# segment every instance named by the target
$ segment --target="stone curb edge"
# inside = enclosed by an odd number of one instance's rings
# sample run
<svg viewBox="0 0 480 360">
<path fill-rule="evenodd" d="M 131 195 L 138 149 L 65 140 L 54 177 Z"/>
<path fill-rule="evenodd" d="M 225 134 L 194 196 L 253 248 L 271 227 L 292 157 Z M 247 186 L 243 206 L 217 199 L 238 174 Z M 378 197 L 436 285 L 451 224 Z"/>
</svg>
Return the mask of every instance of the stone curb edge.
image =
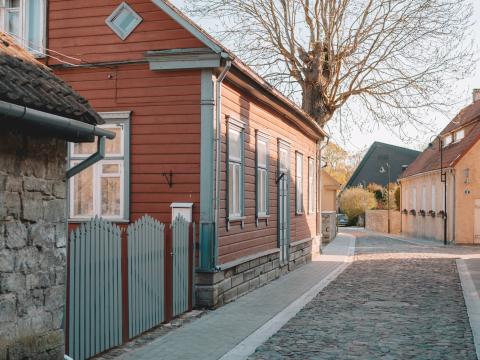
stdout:
<svg viewBox="0 0 480 360">
<path fill-rule="evenodd" d="M 472 331 L 477 357 L 480 360 L 480 297 L 475 286 L 470 273 L 464 259 L 457 259 L 456 261 L 458 272 L 460 279 L 464 297 L 470 324 Z"/>
</svg>

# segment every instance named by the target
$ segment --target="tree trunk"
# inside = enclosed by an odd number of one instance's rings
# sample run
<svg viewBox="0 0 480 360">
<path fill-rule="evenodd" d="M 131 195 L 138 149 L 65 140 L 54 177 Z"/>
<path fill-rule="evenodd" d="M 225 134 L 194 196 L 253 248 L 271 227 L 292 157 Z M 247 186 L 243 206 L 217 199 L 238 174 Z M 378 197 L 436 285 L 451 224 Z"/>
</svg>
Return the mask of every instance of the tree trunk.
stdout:
<svg viewBox="0 0 480 360">
<path fill-rule="evenodd" d="M 303 110 L 317 121 L 317 122 L 322 128 L 330 120 L 333 114 L 330 110 L 326 105 L 324 100 L 322 96 L 322 86 L 317 82 L 305 82 L 303 89 Z"/>
</svg>

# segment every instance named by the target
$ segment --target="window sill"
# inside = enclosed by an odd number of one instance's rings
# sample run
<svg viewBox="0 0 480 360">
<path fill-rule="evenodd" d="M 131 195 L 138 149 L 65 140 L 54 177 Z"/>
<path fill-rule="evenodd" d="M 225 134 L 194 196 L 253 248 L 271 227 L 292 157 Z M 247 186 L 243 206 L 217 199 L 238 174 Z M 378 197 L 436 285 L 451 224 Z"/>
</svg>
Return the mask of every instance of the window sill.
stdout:
<svg viewBox="0 0 480 360">
<path fill-rule="evenodd" d="M 301 212 L 296 211 L 295 214 L 297 216 L 301 216 L 305 214 L 303 211 Z"/>
<path fill-rule="evenodd" d="M 261 221 L 265 221 L 267 226 L 269 225 L 269 221 L 270 215 L 268 214 L 264 214 L 266 215 L 257 215 L 256 218 L 256 225 L 258 228 L 260 220 Z"/>
<path fill-rule="evenodd" d="M 70 218 L 66 221 L 69 223 L 73 224 L 77 224 L 86 222 L 90 221 L 96 217 L 92 217 L 90 218 Z M 116 218 L 102 218 L 103 220 L 108 221 L 113 223 L 122 224 L 126 224 L 130 223 L 130 220 L 126 219 Z"/>
<path fill-rule="evenodd" d="M 242 230 L 244 226 L 244 222 L 246 218 L 245 216 L 236 216 L 234 217 L 228 217 L 227 220 L 227 231 L 231 230 L 230 229 L 230 225 L 233 223 L 240 223 Z"/>
</svg>

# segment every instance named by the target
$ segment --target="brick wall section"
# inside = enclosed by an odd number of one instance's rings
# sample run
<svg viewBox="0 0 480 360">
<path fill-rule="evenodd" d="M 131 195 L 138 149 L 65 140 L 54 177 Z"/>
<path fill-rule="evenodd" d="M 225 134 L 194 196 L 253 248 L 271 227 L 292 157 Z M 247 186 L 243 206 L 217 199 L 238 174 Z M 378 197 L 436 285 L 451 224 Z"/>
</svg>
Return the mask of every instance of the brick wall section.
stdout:
<svg viewBox="0 0 480 360">
<path fill-rule="evenodd" d="M 0 130 L 0 359 L 63 359 L 64 335 L 62 328 L 65 285 L 66 247 L 65 216 L 66 205 L 65 192 L 65 172 L 66 144 L 62 141 L 29 137 Z"/>
<path fill-rule="evenodd" d="M 312 239 L 308 239 L 290 244 L 290 260 L 288 264 L 280 264 L 279 257 L 279 253 L 276 249 L 257 255 L 247 258 L 240 262 L 225 264 L 220 271 L 213 273 L 196 273 L 196 306 L 203 307 L 218 307 L 230 302 L 247 293 L 258 288 L 278 278 L 282 275 L 299 267 L 311 261 L 312 249 Z"/>
<path fill-rule="evenodd" d="M 365 225 L 366 229 L 371 231 L 383 233 L 388 233 L 388 210 L 370 210 L 366 212 L 366 218 Z M 396 234 L 401 234 L 401 212 L 397 211 L 390 210 L 390 229 L 391 233 Z"/>
</svg>

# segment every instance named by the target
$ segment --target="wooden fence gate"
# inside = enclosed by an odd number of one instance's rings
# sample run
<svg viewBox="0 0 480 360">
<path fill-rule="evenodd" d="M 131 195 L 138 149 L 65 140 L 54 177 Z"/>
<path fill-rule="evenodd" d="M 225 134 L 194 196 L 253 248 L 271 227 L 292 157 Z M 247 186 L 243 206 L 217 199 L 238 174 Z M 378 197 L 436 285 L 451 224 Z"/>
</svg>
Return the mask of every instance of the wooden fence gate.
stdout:
<svg viewBox="0 0 480 360">
<path fill-rule="evenodd" d="M 66 341 L 66 353 L 76 360 L 84 360 L 119 345 L 140 334 L 184 312 L 191 310 L 193 306 L 193 288 L 195 249 L 195 224 L 187 222 L 184 218 L 179 216 L 172 224 L 165 225 L 146 215 L 134 223 L 123 228 L 99 218 L 95 218 L 81 225 L 71 232 L 68 245 L 67 270 Z"/>
</svg>

